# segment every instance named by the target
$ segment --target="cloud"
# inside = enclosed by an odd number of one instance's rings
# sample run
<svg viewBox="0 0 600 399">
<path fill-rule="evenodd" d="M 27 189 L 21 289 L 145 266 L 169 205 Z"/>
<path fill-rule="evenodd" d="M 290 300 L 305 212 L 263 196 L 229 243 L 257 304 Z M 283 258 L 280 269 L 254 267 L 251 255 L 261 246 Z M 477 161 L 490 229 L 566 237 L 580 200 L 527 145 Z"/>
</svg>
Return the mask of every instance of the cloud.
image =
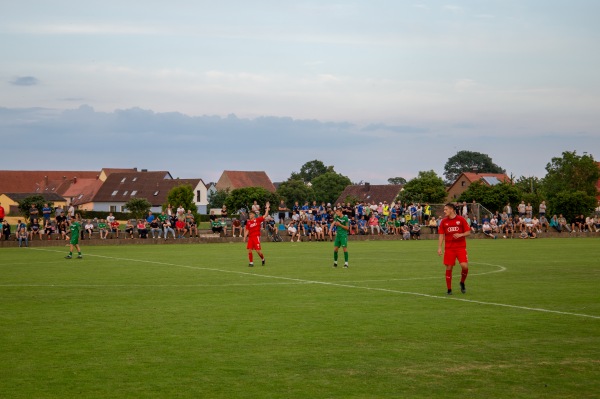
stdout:
<svg viewBox="0 0 600 399">
<path fill-rule="evenodd" d="M 447 5 L 443 6 L 443 8 L 444 10 L 449 11 L 456 14 L 461 14 L 464 12 L 464 8 L 456 5 Z"/>
<path fill-rule="evenodd" d="M 22 76 L 14 78 L 12 81 L 9 82 L 13 85 L 18 86 L 33 86 L 39 84 L 39 80 L 36 78 L 32 76 Z"/>
<path fill-rule="evenodd" d="M 412 126 L 406 126 L 402 125 L 396 126 L 392 126 L 381 123 L 375 124 L 370 124 L 362 128 L 361 131 L 367 132 L 388 131 L 386 132 L 401 133 L 411 134 L 422 133 L 427 133 L 428 129 Z"/>
</svg>

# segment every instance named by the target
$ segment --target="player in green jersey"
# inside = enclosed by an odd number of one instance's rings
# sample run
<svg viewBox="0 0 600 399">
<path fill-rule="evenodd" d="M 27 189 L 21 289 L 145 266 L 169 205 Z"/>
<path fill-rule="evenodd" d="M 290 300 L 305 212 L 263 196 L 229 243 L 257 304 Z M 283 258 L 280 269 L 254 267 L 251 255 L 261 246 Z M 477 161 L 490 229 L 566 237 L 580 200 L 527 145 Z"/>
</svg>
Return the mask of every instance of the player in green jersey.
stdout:
<svg viewBox="0 0 600 399">
<path fill-rule="evenodd" d="M 338 255 L 338 251 L 341 246 L 343 248 L 345 264 L 344 262 L 344 268 L 348 268 L 348 261 L 347 242 L 350 223 L 348 217 L 342 213 L 342 209 L 338 207 L 335 212 L 335 217 L 332 225 L 336 227 L 336 234 L 334 244 L 334 267 L 337 267 Z"/>
<path fill-rule="evenodd" d="M 79 240 L 81 229 L 81 225 L 73 215 L 71 218 L 71 223 L 69 227 L 70 233 L 70 250 L 69 254 L 64 258 L 68 259 L 72 259 L 73 248 L 76 247 L 78 254 L 77 258 L 81 259 L 82 257 L 81 250 L 79 244 Z M 69 238 L 69 236 L 66 237 Z"/>
</svg>

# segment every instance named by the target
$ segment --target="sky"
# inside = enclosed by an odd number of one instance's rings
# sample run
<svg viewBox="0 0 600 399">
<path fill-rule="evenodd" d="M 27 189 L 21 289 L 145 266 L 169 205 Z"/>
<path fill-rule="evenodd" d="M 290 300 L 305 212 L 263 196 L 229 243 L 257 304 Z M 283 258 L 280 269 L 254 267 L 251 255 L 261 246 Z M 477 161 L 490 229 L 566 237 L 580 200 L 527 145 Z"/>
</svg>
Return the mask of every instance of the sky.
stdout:
<svg viewBox="0 0 600 399">
<path fill-rule="evenodd" d="M 307 162 L 317 159 L 354 181 L 385 185 L 390 177 L 416 178 L 419 171 L 434 170 L 442 178 L 446 161 L 462 149 L 487 154 L 510 175 L 544 177 L 546 164 L 566 151 L 588 152 L 600 161 L 600 23 L 600 2 L 594 0 L 384 1 L 380 0 L 320 1 L 241 0 L 207 1 L 65 1 L 22 0 L 3 3 L 0 15 L 0 107 L 0 169 L 47 170 L 98 170 L 104 167 L 168 170 L 175 177 L 217 181 L 223 170 L 265 170 L 274 182 L 285 180 Z"/>
</svg>

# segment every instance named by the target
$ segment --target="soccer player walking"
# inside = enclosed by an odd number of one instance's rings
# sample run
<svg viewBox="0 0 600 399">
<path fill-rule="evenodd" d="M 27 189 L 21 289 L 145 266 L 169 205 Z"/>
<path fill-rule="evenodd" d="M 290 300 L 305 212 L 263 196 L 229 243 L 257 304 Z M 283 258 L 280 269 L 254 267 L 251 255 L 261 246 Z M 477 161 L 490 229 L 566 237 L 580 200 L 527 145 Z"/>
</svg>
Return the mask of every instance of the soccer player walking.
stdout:
<svg viewBox="0 0 600 399">
<path fill-rule="evenodd" d="M 253 251 L 256 251 L 262 261 L 262 265 L 265 266 L 265 258 L 262 252 L 260 243 L 261 225 L 265 218 L 269 213 L 270 205 L 267 201 L 265 209 L 265 215 L 263 216 L 256 217 L 256 211 L 254 210 L 249 213 L 249 218 L 245 224 L 244 233 L 244 243 L 248 237 L 248 241 L 247 246 L 249 262 L 249 267 L 253 267 Z"/>
<path fill-rule="evenodd" d="M 81 229 L 81 224 L 76 220 L 75 216 L 71 216 L 71 223 L 69 227 L 70 233 L 70 250 L 69 254 L 64 258 L 68 259 L 72 259 L 73 248 L 76 247 L 78 254 L 77 258 L 81 259 L 82 257 L 81 250 L 79 244 L 79 240 Z"/>
<path fill-rule="evenodd" d="M 457 215 L 453 205 L 449 203 L 444 206 L 443 210 L 445 216 L 440 223 L 438 231 L 439 235 L 438 255 L 443 257 L 443 263 L 446 267 L 446 276 L 447 294 L 452 296 L 452 272 L 457 259 L 462 269 L 460 283 L 462 294 L 466 293 L 465 283 L 468 273 L 468 262 L 465 237 L 469 235 L 471 231 L 466 220 L 461 216 Z M 445 244 L 443 249 L 442 244 Z"/>
<path fill-rule="evenodd" d="M 334 244 L 334 262 L 333 267 L 337 267 L 338 263 L 338 251 L 341 246 L 343 248 L 345 264 L 344 262 L 344 268 L 348 268 L 348 262 L 347 241 L 350 223 L 347 215 L 344 215 L 341 207 L 337 207 L 335 213 L 335 217 L 332 226 L 336 226 L 336 232 Z"/>
</svg>

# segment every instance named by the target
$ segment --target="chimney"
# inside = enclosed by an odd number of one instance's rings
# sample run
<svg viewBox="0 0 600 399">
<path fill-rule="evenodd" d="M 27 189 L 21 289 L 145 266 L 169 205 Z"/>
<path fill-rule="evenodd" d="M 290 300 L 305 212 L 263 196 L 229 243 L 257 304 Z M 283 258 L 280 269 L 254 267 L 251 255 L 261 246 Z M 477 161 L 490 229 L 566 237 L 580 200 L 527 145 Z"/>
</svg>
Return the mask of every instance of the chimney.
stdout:
<svg viewBox="0 0 600 399">
<path fill-rule="evenodd" d="M 61 177 L 64 179 L 62 180 L 66 180 L 66 176 Z"/>
<path fill-rule="evenodd" d="M 141 172 L 148 172 L 148 169 L 141 169 Z"/>
<path fill-rule="evenodd" d="M 370 191 L 370 184 L 369 182 L 365 182 L 364 185 L 366 189 L 366 191 Z"/>
<path fill-rule="evenodd" d="M 44 176 L 44 180 L 45 186 L 48 186 L 48 176 Z"/>
<path fill-rule="evenodd" d="M 73 184 L 76 184 L 77 182 L 77 177 L 74 177 L 73 180 Z"/>
<path fill-rule="evenodd" d="M 135 167 L 134 166 L 133 171 L 137 172 L 139 170 L 137 169 L 139 168 Z"/>
</svg>

